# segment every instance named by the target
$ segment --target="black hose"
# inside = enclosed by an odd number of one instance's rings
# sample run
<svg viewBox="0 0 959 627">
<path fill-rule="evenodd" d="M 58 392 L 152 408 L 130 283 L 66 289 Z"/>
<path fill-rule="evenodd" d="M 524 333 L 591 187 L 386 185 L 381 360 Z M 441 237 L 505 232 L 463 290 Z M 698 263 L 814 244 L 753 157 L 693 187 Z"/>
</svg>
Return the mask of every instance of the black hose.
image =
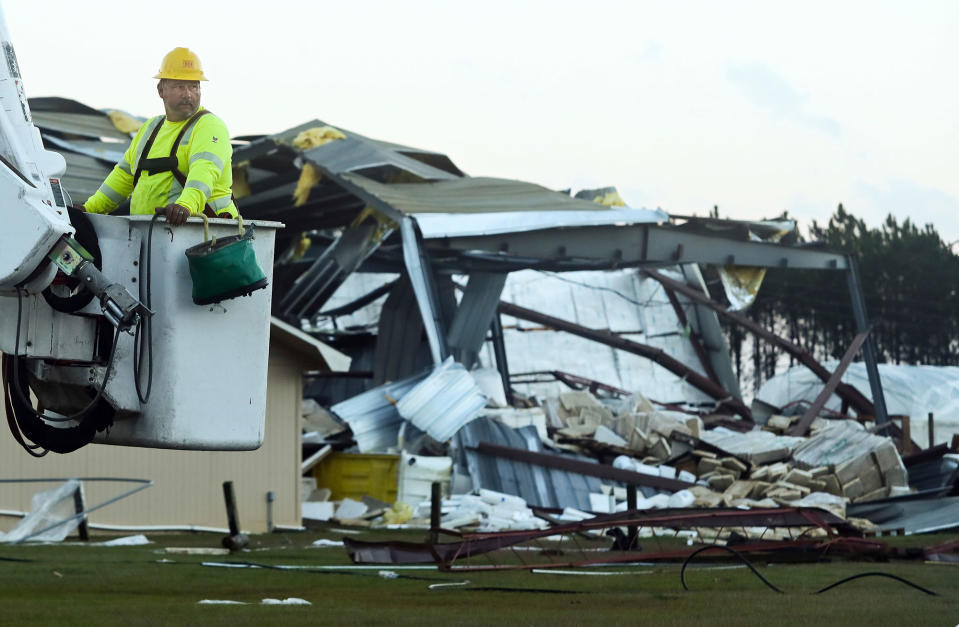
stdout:
<svg viewBox="0 0 959 627">
<path fill-rule="evenodd" d="M 152 391 L 153 373 L 153 359 L 152 318 L 148 315 L 139 317 L 135 332 L 133 361 L 135 386 L 138 398 L 142 404 L 146 404 Z M 148 231 L 147 246 L 144 262 L 140 268 L 140 301 L 152 312 L 152 247 L 154 226 L 163 213 L 153 215 Z M 142 387 L 142 356 L 145 350 L 147 357 L 147 380 L 145 393 Z"/>
<path fill-rule="evenodd" d="M 778 593 L 783 594 L 784 592 L 770 582 L 758 572 L 754 566 L 739 552 L 727 546 L 713 545 L 700 548 L 688 556 L 682 565 L 681 574 L 681 582 L 684 590 L 690 591 L 685 580 L 685 571 L 687 566 L 694 557 L 701 553 L 711 549 L 721 549 L 731 553 L 737 557 L 767 586 Z"/>
<path fill-rule="evenodd" d="M 9 425 L 17 442 L 32 456 L 41 457 L 51 450 L 58 453 L 71 452 L 91 442 L 97 432 L 112 424 L 114 409 L 101 398 L 113 368 L 120 331 L 116 331 L 103 381 L 92 401 L 81 411 L 71 416 L 60 418 L 48 416 L 37 412 L 27 397 L 28 389 L 21 380 L 26 374 L 26 367 L 19 359 L 19 348 L 22 319 L 22 293 L 18 287 L 18 309 L 15 347 L 13 355 L 4 357 L 4 388 Z M 75 421 L 80 423 L 72 427 L 55 427 L 48 423 Z M 9 373 L 8 364 L 12 364 L 14 374 Z M 32 440 L 34 444 L 28 444 L 23 436 Z M 46 449 L 38 453 L 38 449 Z"/>
<path fill-rule="evenodd" d="M 79 421 L 86 417 L 91 410 L 95 407 L 101 398 L 111 374 L 116 354 L 116 350 L 121 329 L 116 329 L 111 350 L 103 380 L 100 385 L 93 400 L 85 407 L 75 414 L 60 418 L 47 416 L 32 409 L 32 403 L 25 397 L 20 379 L 19 354 L 20 331 L 22 320 L 22 294 L 19 287 L 17 288 L 18 300 L 17 327 L 13 357 L 13 372 L 14 392 L 25 407 L 29 407 L 35 417 L 50 422 L 64 422 Z"/>
<path fill-rule="evenodd" d="M 817 591 L 815 594 L 819 594 L 850 581 L 860 578 L 871 576 L 880 576 L 890 578 L 898 581 L 914 588 L 929 595 L 938 596 L 936 593 L 907 580 L 899 576 L 887 573 L 877 572 L 867 572 L 844 578 Z"/>
</svg>

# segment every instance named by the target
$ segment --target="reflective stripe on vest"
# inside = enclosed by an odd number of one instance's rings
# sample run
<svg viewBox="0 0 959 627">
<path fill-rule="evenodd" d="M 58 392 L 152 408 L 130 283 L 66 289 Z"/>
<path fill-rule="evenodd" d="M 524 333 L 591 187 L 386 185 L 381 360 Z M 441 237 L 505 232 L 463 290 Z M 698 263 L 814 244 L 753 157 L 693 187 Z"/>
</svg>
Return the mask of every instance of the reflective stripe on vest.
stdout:
<svg viewBox="0 0 959 627">
<path fill-rule="evenodd" d="M 232 198 L 229 196 L 225 196 L 218 199 L 209 201 L 209 205 L 214 211 L 218 213 L 227 208 L 232 204 Z"/>
<path fill-rule="evenodd" d="M 204 199 L 209 199 L 212 193 L 212 191 L 208 185 L 200 181 L 192 180 L 186 182 L 186 188 L 199 190 L 204 195 Z"/>
<path fill-rule="evenodd" d="M 220 157 L 213 153 L 209 152 L 201 152 L 192 156 L 190 160 L 190 165 L 192 165 L 195 161 L 203 159 L 210 161 L 222 171 L 224 168 L 224 163 Z"/>
<path fill-rule="evenodd" d="M 121 204 L 126 198 L 114 190 L 105 183 L 104 183 L 99 187 L 98 191 L 103 194 L 113 202 L 117 205 Z"/>
</svg>

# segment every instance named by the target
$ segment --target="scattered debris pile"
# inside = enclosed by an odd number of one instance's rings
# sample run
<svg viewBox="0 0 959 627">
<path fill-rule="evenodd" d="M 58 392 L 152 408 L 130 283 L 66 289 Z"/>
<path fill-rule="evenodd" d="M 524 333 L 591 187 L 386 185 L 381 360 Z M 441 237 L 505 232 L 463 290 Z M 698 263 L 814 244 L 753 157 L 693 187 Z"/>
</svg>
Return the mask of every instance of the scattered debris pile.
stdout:
<svg viewBox="0 0 959 627">
<path fill-rule="evenodd" d="M 545 400 L 539 408 L 482 408 L 474 418 L 462 424 L 447 445 L 427 438 L 427 448 L 449 454 L 442 506 L 441 528 L 473 532 L 546 529 L 551 525 L 587 520 L 597 515 L 634 511 L 688 508 L 730 508 L 764 510 L 774 508 L 820 508 L 845 520 L 848 506 L 910 495 L 909 474 L 892 437 L 872 433 L 855 419 L 815 419 L 807 437 L 785 435 L 798 417 L 774 415 L 763 425 L 744 431 L 718 425 L 736 424 L 724 417 L 695 415 L 670 409 L 658 409 L 640 394 L 618 399 L 601 399 L 587 391 L 571 391 Z M 399 524 L 429 527 L 431 502 L 423 484 L 409 504 L 412 513 Z M 863 531 L 875 531 L 875 526 L 867 518 L 850 520 Z M 373 524 L 397 524 L 396 516 L 373 518 Z M 635 503 L 630 503 L 628 486 L 636 486 Z"/>
</svg>

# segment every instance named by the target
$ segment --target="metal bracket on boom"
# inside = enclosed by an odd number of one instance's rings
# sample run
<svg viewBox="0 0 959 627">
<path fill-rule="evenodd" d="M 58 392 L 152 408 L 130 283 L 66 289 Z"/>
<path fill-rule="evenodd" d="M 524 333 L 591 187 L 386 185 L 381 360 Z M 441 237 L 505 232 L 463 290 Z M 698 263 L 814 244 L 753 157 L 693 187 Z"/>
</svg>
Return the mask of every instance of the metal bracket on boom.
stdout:
<svg viewBox="0 0 959 627">
<path fill-rule="evenodd" d="M 92 255 L 81 245 L 72 238 L 64 237 L 54 247 L 48 256 L 65 274 L 79 278 L 84 286 L 92 292 L 99 300 L 103 314 L 114 327 L 131 334 L 139 319 L 144 316 L 152 316 L 152 312 L 118 283 L 112 282 L 94 265 Z"/>
</svg>

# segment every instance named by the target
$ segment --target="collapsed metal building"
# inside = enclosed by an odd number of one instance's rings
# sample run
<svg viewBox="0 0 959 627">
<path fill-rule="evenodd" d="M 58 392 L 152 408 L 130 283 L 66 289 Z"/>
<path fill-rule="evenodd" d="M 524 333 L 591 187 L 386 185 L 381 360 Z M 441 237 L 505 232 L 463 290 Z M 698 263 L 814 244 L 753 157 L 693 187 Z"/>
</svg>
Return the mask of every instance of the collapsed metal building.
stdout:
<svg viewBox="0 0 959 627">
<path fill-rule="evenodd" d="M 643 393 L 667 406 L 737 418 L 744 427 L 753 425 L 752 409 L 744 403 L 719 324 L 719 316 L 740 325 L 791 353 L 842 398 L 845 405 L 884 424 L 887 417 L 855 261 L 844 255 L 797 244 L 793 224 L 676 217 L 662 211 L 603 205 L 611 189 L 556 192 L 528 182 L 466 175 L 444 154 L 380 141 L 315 120 L 273 135 L 234 139 L 234 195 L 246 221 L 275 220 L 287 225 L 277 236 L 273 315 L 308 330 L 353 358 L 349 373 L 327 373 L 312 380 L 306 392 L 327 407 L 340 408 L 358 439 L 359 420 L 374 449 L 397 437 L 407 423 L 437 426 L 423 417 L 431 402 L 423 402 L 411 419 L 387 392 L 364 406 L 362 393 L 389 384 L 406 392 L 427 381 L 425 373 L 451 360 L 469 370 L 481 364 L 496 367 L 508 405 L 518 404 L 513 394 L 520 381 L 541 374 L 573 386 L 624 395 L 637 391 L 634 381 L 619 388 L 594 375 L 597 366 L 584 354 L 572 357 L 576 372 L 550 367 L 543 373 L 509 368 L 524 357 L 509 349 L 510 330 L 518 321 L 566 334 L 649 363 L 673 378 L 666 393 Z M 710 298 L 699 265 L 794 268 L 846 273 L 868 379 L 871 400 L 835 379 L 847 363 L 831 373 L 793 344 L 754 325 Z M 671 305 L 673 330 L 671 344 L 646 328 L 614 329 L 612 324 L 593 326 L 560 314 L 553 302 L 519 304 L 503 299 L 509 278 L 531 270 L 559 277 L 571 273 L 626 273 L 637 282 L 636 297 L 626 299 L 625 309 L 639 310 L 652 290 Z M 118 112 L 105 113 L 67 99 L 45 98 L 30 101 L 44 140 L 66 157 L 68 167 L 63 186 L 78 200 L 93 192 L 125 149 L 131 122 Z M 443 382 L 433 382 L 434 399 L 453 407 L 473 402 Z M 348 327 L 351 316 L 376 302 L 375 319 L 361 329 Z M 343 296 L 342 286 L 358 275 L 376 275 L 366 288 Z M 435 432 L 446 434 L 462 424 L 454 421 Z"/>
<path fill-rule="evenodd" d="M 353 373 L 328 400 L 336 402 L 375 385 L 408 377 L 450 356 L 471 369 L 486 341 L 491 341 L 507 395 L 512 390 L 500 318 L 503 314 L 569 332 L 657 362 L 716 403 L 716 410 L 751 418 L 744 404 L 697 265 L 805 268 L 847 273 L 857 328 L 862 333 L 868 325 L 854 261 L 842 255 L 810 247 L 761 241 L 782 224 L 671 217 L 663 211 L 610 207 L 594 202 L 607 190 L 584 191 L 574 196 L 517 180 L 467 176 L 444 154 L 376 140 L 314 120 L 274 135 L 234 139 L 234 194 L 246 218 L 281 221 L 287 226 L 277 237 L 273 314 L 293 324 L 310 328 L 317 319 L 342 317 L 385 296 L 375 336 L 340 334 L 326 338 L 355 357 Z M 679 361 L 657 347 L 500 301 L 509 273 L 530 269 L 554 272 L 622 270 L 672 268 L 679 272 L 665 290 L 689 332 L 687 339 L 697 359 Z M 136 122 L 121 112 L 103 112 L 64 98 L 36 98 L 29 102 L 45 142 L 66 156 L 68 167 L 63 186 L 78 200 L 93 192 L 122 153 Z M 331 310 L 324 307 L 339 287 L 355 272 L 391 273 L 397 278 Z M 863 347 L 877 419 L 886 419 L 872 344 L 867 337 Z"/>
</svg>

